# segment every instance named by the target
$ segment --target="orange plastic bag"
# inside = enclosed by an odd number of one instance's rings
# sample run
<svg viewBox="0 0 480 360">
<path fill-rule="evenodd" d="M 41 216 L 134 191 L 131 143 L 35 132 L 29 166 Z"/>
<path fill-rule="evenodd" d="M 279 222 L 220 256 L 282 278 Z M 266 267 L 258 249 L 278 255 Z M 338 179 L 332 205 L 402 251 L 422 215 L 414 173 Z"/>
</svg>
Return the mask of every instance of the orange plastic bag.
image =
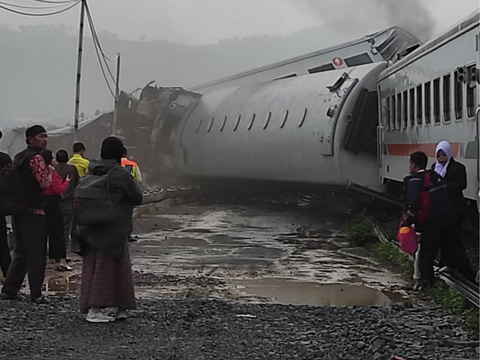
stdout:
<svg viewBox="0 0 480 360">
<path fill-rule="evenodd" d="M 403 226 L 399 230 L 398 236 L 397 237 L 399 241 L 401 249 L 405 252 L 412 255 L 417 251 L 418 247 L 418 238 L 414 227 Z"/>
</svg>

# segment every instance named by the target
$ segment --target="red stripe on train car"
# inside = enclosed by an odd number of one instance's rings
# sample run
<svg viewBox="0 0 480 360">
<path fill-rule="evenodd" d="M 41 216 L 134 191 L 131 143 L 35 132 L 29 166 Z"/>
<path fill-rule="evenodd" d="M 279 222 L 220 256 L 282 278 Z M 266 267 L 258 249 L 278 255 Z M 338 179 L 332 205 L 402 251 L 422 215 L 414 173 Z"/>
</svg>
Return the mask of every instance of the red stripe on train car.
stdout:
<svg viewBox="0 0 480 360">
<path fill-rule="evenodd" d="M 426 153 L 428 157 L 434 158 L 436 157 L 435 150 L 437 143 L 426 143 L 424 144 L 391 144 L 387 145 L 387 150 L 389 155 L 398 156 L 410 156 L 413 152 L 420 151 Z M 460 145 L 459 141 L 458 142 L 451 143 L 452 149 L 452 153 L 453 157 L 458 157 L 458 153 Z"/>
</svg>

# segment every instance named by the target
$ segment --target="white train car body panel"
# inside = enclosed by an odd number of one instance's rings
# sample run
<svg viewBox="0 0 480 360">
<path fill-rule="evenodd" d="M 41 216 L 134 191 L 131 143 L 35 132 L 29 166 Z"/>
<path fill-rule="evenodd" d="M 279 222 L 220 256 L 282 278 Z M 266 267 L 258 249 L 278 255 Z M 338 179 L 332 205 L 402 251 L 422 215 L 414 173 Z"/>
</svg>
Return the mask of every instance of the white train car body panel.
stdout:
<svg viewBox="0 0 480 360">
<path fill-rule="evenodd" d="M 411 152 L 423 150 L 429 157 L 429 167 L 435 160 L 435 145 L 442 140 L 447 140 L 452 144 L 453 156 L 467 167 L 468 185 L 465 195 L 468 199 L 477 200 L 478 190 L 478 151 L 476 117 L 478 84 L 475 79 L 477 58 L 476 49 L 476 37 L 478 33 L 479 15 L 477 11 L 458 25 L 419 48 L 408 57 L 389 68 L 382 75 L 378 82 L 381 108 L 379 146 L 380 177 L 383 182 L 390 181 L 400 182 L 408 172 L 408 159 Z"/>
<path fill-rule="evenodd" d="M 388 65 L 384 62 L 299 77 L 215 91 L 203 95 L 194 109 L 178 128 L 178 149 L 176 167 L 182 175 L 193 177 L 256 180 L 335 186 L 346 186 L 354 184 L 377 191 L 383 187 L 378 181 L 378 169 L 375 156 L 361 152 L 356 153 L 345 149 L 345 135 L 347 127 L 354 119 L 353 112 L 361 91 L 376 91 L 376 81 L 380 73 Z M 378 118 L 373 117 L 374 132 Z M 377 99 L 375 94 L 373 107 L 377 106 Z M 375 150 L 375 137 L 373 137 L 373 147 Z"/>
</svg>

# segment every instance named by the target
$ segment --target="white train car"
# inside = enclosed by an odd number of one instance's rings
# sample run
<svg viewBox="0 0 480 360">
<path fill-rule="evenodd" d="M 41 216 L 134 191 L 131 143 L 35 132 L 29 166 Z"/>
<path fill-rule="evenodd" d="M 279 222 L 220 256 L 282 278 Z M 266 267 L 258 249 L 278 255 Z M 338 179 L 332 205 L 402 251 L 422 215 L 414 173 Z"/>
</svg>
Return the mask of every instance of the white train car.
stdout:
<svg viewBox="0 0 480 360">
<path fill-rule="evenodd" d="M 188 89 L 202 94 L 216 90 L 241 86 L 273 80 L 310 74 L 377 62 L 390 61 L 396 61 L 399 54 L 419 45 L 420 41 L 412 35 L 398 27 L 392 27 L 349 42 L 333 46 L 262 67 L 224 78 L 205 84 L 196 86 Z"/>
<path fill-rule="evenodd" d="M 479 191 L 478 121 L 476 113 L 478 105 L 477 50 L 478 44 L 479 12 L 478 10 L 444 33 L 420 47 L 405 58 L 384 71 L 378 80 L 378 92 L 380 97 L 381 113 L 378 132 L 378 147 L 381 183 L 400 184 L 408 171 L 408 156 L 415 151 L 423 151 L 429 156 L 430 164 L 435 161 L 435 146 L 441 140 L 447 140 L 452 144 L 453 156 L 467 167 L 468 187 L 464 193 L 466 197 L 472 201 L 478 201 Z"/>
<path fill-rule="evenodd" d="M 378 168 L 376 158 L 376 130 L 378 122 L 378 96 L 376 92 L 376 82 L 380 73 L 386 68 L 388 62 L 378 62 L 372 64 L 304 76 L 209 92 L 201 97 L 192 112 L 167 135 L 169 139 L 176 138 L 174 166 L 183 176 L 198 179 L 233 179 L 333 186 L 350 187 L 366 190 L 383 191 L 378 179 Z"/>
</svg>

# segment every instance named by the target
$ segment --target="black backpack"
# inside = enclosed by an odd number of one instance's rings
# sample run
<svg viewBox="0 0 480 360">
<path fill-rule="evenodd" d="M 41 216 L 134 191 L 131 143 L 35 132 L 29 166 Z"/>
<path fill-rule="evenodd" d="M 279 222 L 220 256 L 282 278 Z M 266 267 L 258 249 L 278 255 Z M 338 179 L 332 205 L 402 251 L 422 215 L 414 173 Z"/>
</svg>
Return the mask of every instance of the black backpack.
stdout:
<svg viewBox="0 0 480 360">
<path fill-rule="evenodd" d="M 14 163 L 3 167 L 0 171 L 0 216 L 10 215 L 14 215 L 28 208 L 29 204 L 29 192 L 24 187 L 24 182 L 21 173 L 21 168 L 25 161 L 29 160 L 30 156 L 18 163 Z"/>
<path fill-rule="evenodd" d="M 120 210 L 111 199 L 110 194 L 110 174 L 116 168 L 112 168 L 103 175 L 88 174 L 84 177 L 80 179 L 75 189 L 74 204 L 73 202 L 75 224 L 82 226 L 91 226 L 100 225 L 113 222 L 120 217 Z"/>
</svg>

